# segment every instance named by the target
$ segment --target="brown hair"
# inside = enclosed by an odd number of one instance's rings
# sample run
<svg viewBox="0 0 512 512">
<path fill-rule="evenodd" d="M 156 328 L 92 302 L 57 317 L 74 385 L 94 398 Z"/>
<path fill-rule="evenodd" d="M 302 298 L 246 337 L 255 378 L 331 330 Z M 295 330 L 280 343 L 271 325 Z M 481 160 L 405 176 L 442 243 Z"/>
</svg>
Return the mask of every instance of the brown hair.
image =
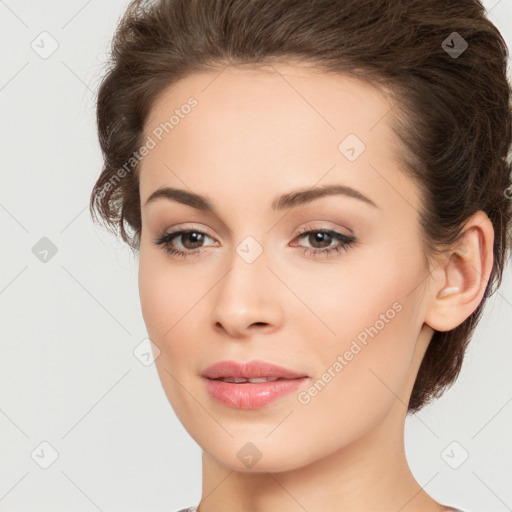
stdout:
<svg viewBox="0 0 512 512">
<path fill-rule="evenodd" d="M 136 151 L 141 147 L 144 124 L 157 96 L 186 75 L 201 70 L 219 70 L 228 65 L 259 65 L 279 60 L 310 63 L 322 70 L 355 77 L 387 92 L 395 105 L 390 117 L 403 150 L 399 157 L 409 175 L 416 180 L 424 196 L 420 215 L 425 252 L 429 257 L 457 240 L 466 219 L 480 209 L 489 216 L 495 232 L 493 269 L 480 305 L 462 324 L 448 332 L 435 332 L 419 369 L 407 410 L 414 413 L 453 383 L 460 372 L 464 353 L 488 297 L 499 287 L 510 244 L 510 216 L 511 166 L 508 154 L 511 142 L 511 91 L 507 76 L 508 47 L 497 28 L 489 21 L 480 0 L 158 0 L 154 2 L 135 0 L 130 3 L 113 38 L 109 67 L 99 87 L 97 106 L 97 127 L 105 164 L 90 197 L 90 211 L 95 222 L 99 213 L 106 228 L 117 233 L 137 252 L 140 246 L 141 218 Z M 134 231 L 131 237 L 125 227 Z"/>
</svg>

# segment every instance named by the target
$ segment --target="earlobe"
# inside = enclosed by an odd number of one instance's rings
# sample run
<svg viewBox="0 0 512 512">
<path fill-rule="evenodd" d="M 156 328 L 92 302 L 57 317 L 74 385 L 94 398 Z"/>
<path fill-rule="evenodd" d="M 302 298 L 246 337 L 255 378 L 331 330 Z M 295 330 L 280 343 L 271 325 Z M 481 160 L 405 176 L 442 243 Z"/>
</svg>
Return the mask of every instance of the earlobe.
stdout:
<svg viewBox="0 0 512 512">
<path fill-rule="evenodd" d="M 482 299 L 492 270 L 493 260 L 494 231 L 490 220 L 483 211 L 478 211 L 470 217 L 466 223 L 460 239 L 453 247 L 445 253 L 443 262 L 435 271 L 436 280 L 432 282 L 432 298 L 430 302 L 425 321 L 430 327 L 438 331 L 448 331 L 458 326 L 475 311 Z"/>
</svg>

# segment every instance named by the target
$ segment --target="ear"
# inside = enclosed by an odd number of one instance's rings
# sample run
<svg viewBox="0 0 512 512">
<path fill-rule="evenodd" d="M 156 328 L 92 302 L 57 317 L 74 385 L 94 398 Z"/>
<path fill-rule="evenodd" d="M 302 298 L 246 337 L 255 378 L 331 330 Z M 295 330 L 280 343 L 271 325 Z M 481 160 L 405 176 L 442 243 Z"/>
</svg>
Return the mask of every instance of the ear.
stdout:
<svg viewBox="0 0 512 512">
<path fill-rule="evenodd" d="M 425 321 L 430 327 L 438 331 L 448 331 L 458 326 L 471 315 L 481 302 L 492 270 L 494 258 L 493 252 L 494 236 L 494 230 L 491 222 L 486 214 L 482 211 L 478 211 L 469 218 L 465 225 L 460 240 L 444 254 L 439 265 L 432 273 L 431 297 Z"/>
</svg>

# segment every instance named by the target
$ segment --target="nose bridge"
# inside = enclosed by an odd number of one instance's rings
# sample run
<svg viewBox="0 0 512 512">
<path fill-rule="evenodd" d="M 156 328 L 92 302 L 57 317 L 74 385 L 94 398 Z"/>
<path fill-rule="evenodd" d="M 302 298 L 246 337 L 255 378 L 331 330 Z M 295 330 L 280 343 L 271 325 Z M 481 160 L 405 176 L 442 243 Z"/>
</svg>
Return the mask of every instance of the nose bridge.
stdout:
<svg viewBox="0 0 512 512">
<path fill-rule="evenodd" d="M 268 259 L 267 250 L 253 236 L 247 236 L 234 248 L 229 261 L 229 270 L 218 285 L 213 311 L 212 323 L 221 325 L 232 334 L 241 334 L 253 324 L 260 323 L 276 326 L 281 320 L 282 313 L 274 276 L 267 267 Z"/>
</svg>

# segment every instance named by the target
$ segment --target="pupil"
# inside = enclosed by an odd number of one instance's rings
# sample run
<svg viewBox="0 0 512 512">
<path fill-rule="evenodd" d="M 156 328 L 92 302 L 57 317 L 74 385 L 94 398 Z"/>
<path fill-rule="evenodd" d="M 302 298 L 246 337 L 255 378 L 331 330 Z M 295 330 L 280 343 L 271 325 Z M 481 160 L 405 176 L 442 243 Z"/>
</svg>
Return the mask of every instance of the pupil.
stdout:
<svg viewBox="0 0 512 512">
<path fill-rule="evenodd" d="M 318 248 L 324 248 L 329 246 L 331 241 L 331 237 L 328 233 L 318 232 L 317 233 L 310 235 L 310 242 L 313 247 Z M 319 247 L 317 246 L 317 242 L 321 244 L 324 243 L 324 245 Z"/>
<path fill-rule="evenodd" d="M 187 248 L 194 248 L 198 245 L 200 246 L 201 244 L 203 235 L 201 233 L 193 232 L 189 232 L 191 233 L 187 233 L 184 235 L 184 240 L 182 239 L 182 240 L 183 245 Z M 183 240 L 187 241 L 192 240 L 192 243 L 193 247 L 187 247 L 187 243 L 183 243 Z"/>
</svg>

